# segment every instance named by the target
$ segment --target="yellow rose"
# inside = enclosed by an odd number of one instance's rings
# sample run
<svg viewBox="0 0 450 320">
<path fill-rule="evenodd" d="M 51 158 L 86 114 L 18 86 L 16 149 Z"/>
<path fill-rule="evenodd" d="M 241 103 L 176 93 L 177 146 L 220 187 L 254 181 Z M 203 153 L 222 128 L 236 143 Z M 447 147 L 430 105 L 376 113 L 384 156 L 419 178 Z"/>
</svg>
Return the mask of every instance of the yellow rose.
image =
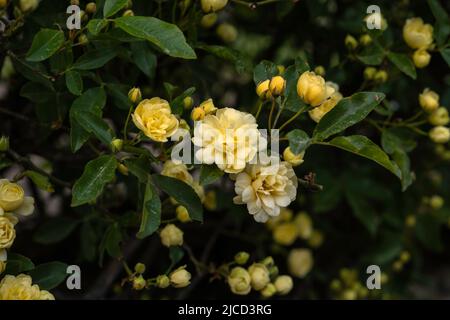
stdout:
<svg viewBox="0 0 450 320">
<path fill-rule="evenodd" d="M 442 126 L 437 126 L 430 130 L 429 135 L 432 141 L 436 143 L 440 143 L 442 144 L 446 143 L 450 141 L 450 129 L 446 127 Z"/>
<path fill-rule="evenodd" d="M 318 106 L 324 102 L 334 92 L 333 88 L 327 86 L 323 77 L 317 75 L 313 72 L 307 71 L 302 74 L 299 78 L 297 84 L 297 92 L 300 98 L 306 103 L 312 106 Z"/>
<path fill-rule="evenodd" d="M 419 68 L 425 68 L 429 64 L 431 59 L 431 55 L 424 49 L 419 49 L 415 51 L 413 55 L 413 61 L 416 67 Z"/>
<path fill-rule="evenodd" d="M 435 126 L 442 126 L 446 125 L 450 122 L 448 110 L 444 107 L 440 107 L 434 111 L 430 114 L 429 119 L 430 124 L 434 125 Z"/>
<path fill-rule="evenodd" d="M 305 151 L 303 151 L 296 155 L 291 151 L 290 147 L 287 147 L 283 152 L 283 159 L 289 163 L 294 167 L 300 165 L 304 162 L 303 158 L 305 153 Z"/>
<path fill-rule="evenodd" d="M 431 90 L 427 87 L 419 96 L 419 103 L 422 108 L 427 112 L 431 112 L 435 110 L 439 107 L 439 95 L 435 92 Z"/>
<path fill-rule="evenodd" d="M 403 28 L 403 37 L 408 46 L 413 49 L 426 49 L 430 47 L 433 41 L 433 26 L 429 24 L 425 24 L 421 18 L 415 18 L 407 19 Z"/>
<path fill-rule="evenodd" d="M 294 223 L 286 222 L 287 223 L 282 223 L 276 226 L 275 227 L 273 231 L 273 238 L 276 243 L 287 246 L 292 245 L 298 236 L 298 230 L 295 224 Z"/>
<path fill-rule="evenodd" d="M 212 99 L 211 98 L 202 102 L 199 106 L 199 107 L 203 109 L 205 113 L 205 115 L 211 114 L 215 112 L 216 112 L 217 109 L 214 104 Z"/>
<path fill-rule="evenodd" d="M 6 217 L 4 216 L 0 216 L 0 250 L 2 249 L 6 249 L 11 247 L 15 239 L 16 233 L 14 228 L 14 224 Z"/>
<path fill-rule="evenodd" d="M 270 80 L 264 80 L 257 85 L 256 90 L 257 95 L 263 100 L 272 98 L 271 97 L 270 90 L 269 91 Z"/>
<path fill-rule="evenodd" d="M 335 92 L 335 93 L 331 95 L 330 99 L 329 99 L 324 102 L 319 106 L 309 111 L 309 115 L 313 121 L 317 123 L 321 120 L 323 116 L 333 109 L 343 97 L 339 92 Z"/>
<path fill-rule="evenodd" d="M 161 241 L 163 245 L 167 247 L 174 246 L 181 246 L 183 243 L 183 231 L 179 229 L 179 228 L 172 224 L 168 224 L 161 230 L 160 235 Z"/>
<path fill-rule="evenodd" d="M 24 191 L 21 186 L 15 183 L 12 183 L 5 179 L 0 179 L 0 207 L 6 212 L 11 212 L 19 208 L 22 204 L 24 200 Z"/>
<path fill-rule="evenodd" d="M 178 288 L 182 288 L 188 286 L 190 283 L 191 275 L 186 269 L 185 271 L 186 266 L 182 266 L 170 273 L 169 276 L 170 282 L 173 287 Z"/>
<path fill-rule="evenodd" d="M 146 136 L 155 141 L 162 142 L 166 142 L 168 137 L 172 136 L 178 128 L 179 122 L 175 116 L 171 112 L 170 106 L 167 101 L 157 97 L 150 99 L 146 99 L 140 102 L 132 116 L 133 121 L 135 124 Z"/>
<path fill-rule="evenodd" d="M 286 87 L 286 82 L 284 78 L 280 76 L 276 76 L 271 79 L 269 84 L 269 88 L 271 95 L 275 97 L 278 96 L 282 95 L 284 93 L 285 85 Z"/>
<path fill-rule="evenodd" d="M 274 283 L 276 289 L 278 294 L 281 295 L 285 295 L 289 293 L 292 290 L 293 286 L 293 281 L 291 277 L 287 275 L 282 275 L 277 277 Z"/>
<path fill-rule="evenodd" d="M 201 5 L 202 9 L 205 13 L 218 11 L 222 9 L 227 5 L 228 1 L 229 0 L 201 0 Z"/>
<path fill-rule="evenodd" d="M 251 280 L 251 285 L 253 289 L 258 291 L 263 289 L 270 281 L 269 271 L 265 265 L 260 263 L 255 263 L 249 267 L 248 272 L 250 276 Z"/>
<path fill-rule="evenodd" d="M 38 285 L 32 285 L 32 280 L 30 276 L 22 274 L 18 275 L 19 276 L 6 275 L 0 283 L 0 300 L 40 300 L 40 291 Z"/>
<path fill-rule="evenodd" d="M 311 251 L 308 249 L 294 249 L 290 251 L 288 258 L 288 269 L 292 275 L 299 278 L 303 278 L 309 273 L 313 266 L 314 260 Z"/>
<path fill-rule="evenodd" d="M 305 239 L 305 240 L 310 238 L 313 232 L 313 223 L 310 217 L 307 213 L 303 212 L 300 212 L 294 219 L 294 223 L 296 226 L 298 230 L 298 234 L 300 238 Z"/>
<path fill-rule="evenodd" d="M 247 271 L 247 270 L 241 267 L 236 267 L 231 270 L 231 271 L 227 278 L 228 284 L 231 290 L 234 294 L 241 295 L 247 295 L 251 290 L 251 279 L 250 275 Z"/>
</svg>

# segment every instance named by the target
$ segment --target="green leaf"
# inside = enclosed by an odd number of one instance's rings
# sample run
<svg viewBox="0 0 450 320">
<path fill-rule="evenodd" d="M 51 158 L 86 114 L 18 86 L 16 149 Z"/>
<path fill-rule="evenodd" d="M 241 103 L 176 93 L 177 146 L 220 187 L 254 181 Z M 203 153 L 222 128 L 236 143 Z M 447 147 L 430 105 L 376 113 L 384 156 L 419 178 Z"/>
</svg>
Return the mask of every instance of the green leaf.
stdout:
<svg viewBox="0 0 450 320">
<path fill-rule="evenodd" d="M 140 158 L 133 158 L 127 159 L 124 161 L 125 165 L 129 170 L 132 174 L 138 178 L 139 182 L 143 183 L 147 183 L 147 177 L 151 172 L 151 163 L 147 157 L 143 155 L 142 155 L 138 157 Z"/>
<path fill-rule="evenodd" d="M 7 261 L 6 268 L 4 272 L 5 274 L 16 275 L 34 269 L 34 265 L 32 261 L 28 258 L 22 255 L 14 253 L 9 253 Z"/>
<path fill-rule="evenodd" d="M 37 62 L 45 60 L 52 56 L 64 43 L 64 35 L 63 31 L 50 29 L 42 29 L 35 35 L 32 43 L 31 47 L 27 53 L 27 61 Z"/>
<path fill-rule="evenodd" d="M 383 100 L 385 96 L 383 93 L 373 92 L 359 92 L 349 97 L 341 99 L 338 104 L 320 120 L 314 131 L 313 138 L 314 139 L 319 141 L 327 138 L 332 135 L 336 134 L 361 121 Z"/>
<path fill-rule="evenodd" d="M 409 59 L 408 55 L 404 54 L 389 52 L 387 55 L 389 60 L 402 72 L 404 73 L 413 79 L 416 79 L 417 76 L 416 71 L 414 64 L 410 58 Z"/>
<path fill-rule="evenodd" d="M 196 48 L 200 49 L 212 54 L 217 57 L 230 62 L 234 64 L 238 73 L 242 73 L 246 71 L 251 70 L 252 65 L 250 59 L 241 52 L 237 50 L 227 47 L 215 45 L 197 44 Z"/>
<path fill-rule="evenodd" d="M 450 34 L 450 19 L 445 9 L 443 8 L 438 0 L 427 0 L 430 8 L 436 20 L 435 28 L 434 29 L 434 33 L 438 47 L 444 45 L 447 39 Z"/>
<path fill-rule="evenodd" d="M 74 110 L 73 114 L 73 118 L 77 121 L 86 132 L 92 133 L 103 143 L 108 146 L 111 144 L 113 137 L 110 131 L 110 127 L 108 125 L 101 117 L 98 113 L 82 110 Z"/>
<path fill-rule="evenodd" d="M 41 290 L 50 290 L 56 287 L 66 279 L 67 275 L 67 265 L 63 263 L 59 262 L 51 262 L 39 265 L 34 269 L 27 273 L 33 278 L 33 284 L 38 284 Z"/>
<path fill-rule="evenodd" d="M 223 176 L 224 172 L 221 170 L 215 165 L 207 165 L 203 164 L 201 167 L 199 182 L 200 184 L 204 186 L 212 183 L 219 179 Z"/>
<path fill-rule="evenodd" d="M 45 103 L 55 98 L 56 93 L 52 90 L 46 86 L 40 83 L 34 82 L 28 82 L 21 88 L 20 93 L 20 95 L 36 103 Z"/>
<path fill-rule="evenodd" d="M 83 88 L 83 82 L 80 73 L 74 70 L 68 70 L 65 75 L 66 85 L 69 91 L 73 94 L 78 96 L 82 94 Z"/>
<path fill-rule="evenodd" d="M 54 90 L 52 82 L 50 80 L 51 77 L 47 74 L 46 68 L 40 63 L 34 63 L 26 62 L 20 59 L 15 56 L 11 56 L 13 61 L 13 63 L 15 70 L 29 80 L 35 82 L 42 84 L 48 88 Z"/>
<path fill-rule="evenodd" d="M 279 71 L 278 70 L 277 65 L 272 62 L 265 60 L 264 60 L 254 67 L 253 75 L 254 83 L 257 85 L 262 82 L 269 79 L 269 80 L 274 76 L 278 75 Z"/>
<path fill-rule="evenodd" d="M 326 143 L 327 144 L 347 151 L 353 153 L 371 160 L 377 163 L 385 168 L 401 179 L 401 173 L 397 165 L 391 161 L 387 155 L 380 147 L 364 136 L 358 135 L 343 137 L 337 137 Z"/>
<path fill-rule="evenodd" d="M 201 222 L 203 221 L 203 208 L 200 200 L 198 196 L 192 187 L 185 183 L 177 179 L 161 175 L 153 175 L 152 180 L 157 187 L 172 197 L 183 206 L 188 210 L 190 217 L 194 220 Z"/>
<path fill-rule="evenodd" d="M 130 88 L 128 85 L 116 83 L 107 83 L 106 85 L 106 89 L 109 96 L 111 96 L 114 104 L 117 108 L 128 111 L 132 105 L 132 104 L 128 97 L 128 92 Z"/>
<path fill-rule="evenodd" d="M 111 60 L 117 56 L 117 50 L 111 49 L 105 50 L 107 49 L 94 49 L 96 50 L 91 50 L 87 52 L 77 59 L 77 60 L 72 67 L 79 70 L 86 70 L 97 69 L 102 67 Z"/>
<path fill-rule="evenodd" d="M 283 75 L 286 81 L 285 96 L 286 97 L 285 104 L 285 109 L 289 110 L 293 112 L 302 112 L 306 111 L 309 107 L 298 95 L 297 90 L 297 82 L 300 75 L 304 72 L 310 70 L 305 68 L 309 67 L 307 64 L 302 67 L 304 68 L 299 67 L 302 65 L 299 62 L 298 65 L 293 65 L 288 67 L 285 71 Z"/>
<path fill-rule="evenodd" d="M 142 41 L 138 41 L 140 42 L 135 42 L 131 43 L 131 48 L 133 59 L 133 61 L 140 70 L 148 77 L 152 79 L 154 77 L 157 64 L 157 60 L 156 56 L 152 51 L 148 44 Z"/>
<path fill-rule="evenodd" d="M 92 19 L 88 21 L 87 28 L 90 33 L 95 36 L 99 34 L 103 28 L 104 28 L 108 25 L 108 21 L 104 19 Z"/>
<path fill-rule="evenodd" d="M 102 193 L 105 185 L 111 181 L 115 176 L 115 172 L 117 164 L 117 161 L 115 157 L 110 155 L 104 155 L 90 161 L 85 167 L 83 174 L 76 182 L 73 187 L 72 194 L 72 201 L 71 206 L 74 207 L 93 201 Z"/>
<path fill-rule="evenodd" d="M 50 65 L 50 69 L 54 74 L 65 72 L 68 67 L 72 65 L 73 61 L 73 54 L 72 49 L 71 47 L 67 47 L 61 50 L 60 50 L 49 59 Z"/>
<path fill-rule="evenodd" d="M 183 113 L 184 109 L 184 99 L 189 96 L 190 96 L 195 92 L 195 88 L 193 87 L 186 89 L 181 95 L 180 95 L 175 98 L 170 104 L 172 112 L 176 114 L 180 115 Z"/>
<path fill-rule="evenodd" d="M 104 17 L 107 18 L 115 14 L 126 6 L 128 2 L 128 0 L 106 0 L 104 5 L 103 12 Z"/>
<path fill-rule="evenodd" d="M 22 173 L 25 176 L 29 177 L 38 188 L 45 191 L 50 192 L 54 192 L 54 189 L 48 177 L 42 174 L 35 171 L 29 170 L 26 171 Z"/>
<path fill-rule="evenodd" d="M 415 229 L 417 237 L 424 247 L 432 251 L 437 252 L 441 252 L 443 249 L 443 245 L 441 237 L 441 226 L 438 220 L 431 215 L 423 214 L 422 215 L 418 215 Z"/>
<path fill-rule="evenodd" d="M 383 62 L 384 56 L 384 51 L 382 47 L 378 44 L 377 43 L 373 43 L 372 45 L 363 49 L 361 53 L 357 55 L 358 60 L 362 62 L 367 65 L 379 65 Z"/>
<path fill-rule="evenodd" d="M 161 202 L 157 193 L 157 191 L 153 185 L 150 179 L 148 180 L 145 191 L 143 203 L 141 222 L 139 230 L 136 235 L 138 239 L 143 239 L 157 231 L 161 222 Z"/>
<path fill-rule="evenodd" d="M 294 154 L 298 154 L 305 150 L 306 150 L 310 144 L 311 140 L 307 133 L 299 129 L 295 129 L 291 131 L 286 135 L 289 141 L 289 146 L 291 150 Z"/>
<path fill-rule="evenodd" d="M 169 256 L 171 260 L 171 265 L 172 267 L 178 264 L 184 256 L 185 253 L 184 252 L 183 248 L 179 246 L 171 246 L 169 250 Z"/>
<path fill-rule="evenodd" d="M 450 67 L 450 48 L 448 48 L 440 50 L 441 55 L 444 60 L 445 60 L 449 67 Z"/>
<path fill-rule="evenodd" d="M 363 224 L 372 236 L 376 234 L 378 227 L 380 221 L 373 206 L 371 206 L 370 202 L 365 199 L 358 193 L 353 192 L 353 190 L 346 190 L 346 197 L 349 204 L 352 209 L 352 212 L 357 219 Z"/>
<path fill-rule="evenodd" d="M 34 234 L 33 239 L 36 242 L 40 244 L 51 244 L 59 242 L 67 238 L 75 229 L 78 225 L 79 221 L 71 218 L 63 217 L 57 217 L 49 220 L 40 226 Z"/>
<path fill-rule="evenodd" d="M 121 254 L 121 250 L 120 245 L 123 239 L 121 231 L 119 226 L 118 223 L 113 223 L 108 228 L 103 239 L 101 246 L 105 248 L 108 254 L 112 257 L 119 257 Z"/>
<path fill-rule="evenodd" d="M 126 17 L 121 17 L 114 20 L 117 26 L 134 37 L 147 40 L 157 46 L 166 54 L 173 57 L 188 59 L 195 59 L 196 55 L 193 49 L 188 45 L 184 36 L 180 29 L 175 25 L 163 21 L 153 17 L 133 16 Z"/>
</svg>

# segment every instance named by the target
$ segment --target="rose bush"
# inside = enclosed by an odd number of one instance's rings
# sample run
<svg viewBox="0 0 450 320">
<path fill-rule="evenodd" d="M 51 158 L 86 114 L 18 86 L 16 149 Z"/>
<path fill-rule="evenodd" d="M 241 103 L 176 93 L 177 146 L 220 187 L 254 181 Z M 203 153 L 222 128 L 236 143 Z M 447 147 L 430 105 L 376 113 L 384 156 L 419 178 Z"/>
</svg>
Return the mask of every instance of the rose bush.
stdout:
<svg viewBox="0 0 450 320">
<path fill-rule="evenodd" d="M 450 136 L 448 107 L 450 103 L 450 6 L 444 1 L 377 1 L 380 12 L 368 11 L 371 1 L 217 0 L 102 0 L 92 1 L 8 0 L 0 2 L 1 30 L 0 137 L 0 299 L 29 300 L 86 298 L 159 299 L 251 297 L 285 299 L 327 298 L 344 299 L 378 299 L 445 296 L 450 290 L 442 280 L 449 273 L 447 242 L 450 223 Z M 82 269 L 79 290 L 68 290 L 66 283 L 70 264 Z M 379 291 L 366 288 L 367 266 L 380 266 Z"/>
</svg>

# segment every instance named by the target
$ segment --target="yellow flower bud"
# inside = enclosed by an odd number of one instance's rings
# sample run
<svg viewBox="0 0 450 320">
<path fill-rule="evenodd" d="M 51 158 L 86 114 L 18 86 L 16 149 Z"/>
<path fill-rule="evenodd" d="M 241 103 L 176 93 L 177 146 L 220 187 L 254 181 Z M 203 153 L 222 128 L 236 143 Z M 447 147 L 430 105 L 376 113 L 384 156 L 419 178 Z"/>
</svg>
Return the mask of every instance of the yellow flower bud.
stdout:
<svg viewBox="0 0 450 320">
<path fill-rule="evenodd" d="M 155 141 L 160 142 L 166 142 L 170 136 L 172 136 L 177 130 L 179 126 L 179 121 L 171 112 L 170 104 L 165 100 L 158 97 L 150 99 L 145 99 L 140 102 L 132 116 L 133 121 L 137 128 L 141 130 L 146 136 Z"/>
<path fill-rule="evenodd" d="M 194 102 L 192 97 L 190 96 L 188 96 L 183 99 L 183 105 L 186 110 L 188 110 L 192 108 Z"/>
<path fill-rule="evenodd" d="M 432 195 L 434 196 L 431 196 L 429 201 L 430 207 L 434 210 L 438 210 L 442 208 L 444 204 L 444 200 L 441 196 L 437 195 Z"/>
<path fill-rule="evenodd" d="M 314 72 L 306 71 L 299 78 L 297 84 L 297 92 L 300 98 L 306 103 L 312 106 L 317 106 L 324 102 L 333 92 L 329 91 L 330 90 L 327 86 L 323 77 L 315 74 Z"/>
<path fill-rule="evenodd" d="M 305 151 L 303 151 L 296 155 L 291 151 L 290 147 L 287 147 L 283 152 L 283 159 L 288 162 L 294 167 L 300 165 L 304 162 L 303 158 L 305 153 Z"/>
<path fill-rule="evenodd" d="M 437 126 L 430 130 L 429 135 L 432 141 L 436 143 L 440 143 L 442 144 L 446 143 L 450 141 L 450 129 L 446 127 L 442 126 Z"/>
<path fill-rule="evenodd" d="M 218 36 L 225 42 L 228 43 L 234 42 L 237 39 L 238 33 L 236 29 L 233 25 L 227 23 L 223 23 L 218 26 L 216 31 Z"/>
<path fill-rule="evenodd" d="M 213 12 L 221 10 L 227 5 L 228 1 L 229 0 L 201 0 L 201 4 L 202 10 L 206 13 Z"/>
<path fill-rule="evenodd" d="M 89 43 L 89 39 L 88 38 L 85 34 L 81 34 L 78 38 L 78 43 L 81 45 L 87 45 L 85 44 Z"/>
<path fill-rule="evenodd" d="M 203 109 L 206 115 L 214 113 L 217 109 L 214 104 L 212 99 L 211 98 L 202 102 L 199 106 L 199 107 Z"/>
<path fill-rule="evenodd" d="M 30 12 L 36 10 L 39 4 L 39 1 L 37 0 L 20 0 L 19 5 L 21 11 L 25 13 Z"/>
<path fill-rule="evenodd" d="M 5 152 L 9 150 L 9 137 L 5 136 L 1 136 L 0 139 L 0 152 Z"/>
<path fill-rule="evenodd" d="M 170 280 L 168 276 L 166 275 L 159 275 L 156 279 L 156 286 L 163 289 L 168 287 L 170 284 Z"/>
<path fill-rule="evenodd" d="M 126 176 L 128 176 L 129 172 L 129 171 L 128 167 L 123 164 L 124 163 L 119 163 L 117 167 L 118 171 L 122 174 Z"/>
<path fill-rule="evenodd" d="M 145 272 L 146 268 L 145 264 L 141 263 L 137 263 L 134 268 L 135 272 L 139 274 L 143 274 Z"/>
<path fill-rule="evenodd" d="M 234 268 L 233 268 L 228 276 L 227 281 L 231 291 L 235 294 L 240 295 L 247 295 L 251 290 L 251 279 L 250 275 L 247 270 L 241 267 L 236 267 Z"/>
<path fill-rule="evenodd" d="M 398 260 L 393 263 L 392 267 L 395 272 L 399 272 L 402 271 L 403 267 L 403 262 L 399 260 Z"/>
<path fill-rule="evenodd" d="M 364 78 L 367 80 L 372 80 L 374 77 L 377 71 L 376 68 L 372 67 L 366 67 L 364 71 Z"/>
<path fill-rule="evenodd" d="M 308 238 L 308 243 L 312 248 L 316 248 L 320 247 L 323 243 L 324 239 L 324 237 L 323 233 L 317 230 L 314 230 L 311 235 L 309 239 Z"/>
<path fill-rule="evenodd" d="M 170 282 L 173 287 L 178 288 L 182 288 L 188 286 L 190 283 L 191 278 L 191 274 L 186 270 L 185 271 L 186 266 L 182 266 L 170 273 L 169 276 Z"/>
<path fill-rule="evenodd" d="M 111 143 L 111 147 L 113 151 L 113 152 L 117 152 L 122 150 L 123 146 L 123 140 L 121 139 L 115 138 L 117 139 L 114 139 Z"/>
<path fill-rule="evenodd" d="M 237 264 L 242 265 L 243 265 L 247 263 L 250 256 L 249 253 L 242 251 L 240 252 L 239 252 L 235 255 L 234 260 Z"/>
<path fill-rule="evenodd" d="M 405 225 L 408 227 L 414 227 L 416 224 L 416 219 L 414 215 L 407 215 L 405 219 Z"/>
<path fill-rule="evenodd" d="M 348 49 L 353 50 L 358 46 L 358 42 L 357 41 L 353 36 L 348 34 L 345 38 L 345 45 L 346 45 Z"/>
<path fill-rule="evenodd" d="M 282 75 L 285 71 L 285 67 L 282 65 L 277 65 L 278 74 Z"/>
<path fill-rule="evenodd" d="M 289 271 L 292 275 L 299 278 L 303 278 L 309 273 L 313 266 L 314 262 L 312 254 L 309 249 L 292 249 L 289 254 L 287 263 Z"/>
<path fill-rule="evenodd" d="M 3 64 L 0 73 L 0 77 L 1 79 L 5 79 L 7 80 L 11 78 L 11 76 L 15 74 L 15 70 L 11 59 L 9 56 L 6 56 L 3 61 Z"/>
<path fill-rule="evenodd" d="M 400 255 L 400 260 L 404 263 L 406 263 L 410 261 L 411 255 L 408 251 L 402 251 Z"/>
<path fill-rule="evenodd" d="M 374 76 L 374 81 L 378 82 L 379 83 L 385 83 L 388 79 L 388 73 L 384 70 L 380 70 L 376 72 Z"/>
<path fill-rule="evenodd" d="M 270 281 L 269 271 L 265 265 L 261 263 L 254 263 L 254 264 L 250 266 L 248 270 L 251 280 L 251 285 L 253 289 L 258 291 L 263 289 Z"/>
<path fill-rule="evenodd" d="M 180 222 L 185 223 L 191 221 L 188 211 L 184 206 L 178 206 L 176 209 L 176 214 L 177 218 Z"/>
<path fill-rule="evenodd" d="M 433 41 L 433 26 L 429 24 L 425 24 L 421 18 L 410 18 L 412 19 L 407 19 L 403 28 L 403 37 L 408 46 L 413 49 L 426 49 L 430 47 Z"/>
<path fill-rule="evenodd" d="M 426 88 L 419 96 L 419 103 L 422 108 L 427 112 L 431 112 L 439 108 L 439 95 L 435 92 L 433 91 L 428 88 Z"/>
<path fill-rule="evenodd" d="M 96 4 L 95 2 L 91 2 L 86 5 L 85 10 L 88 14 L 92 14 L 96 12 L 97 9 Z"/>
<path fill-rule="evenodd" d="M 306 240 L 310 238 L 312 234 L 313 230 L 313 223 L 310 217 L 307 213 L 303 212 L 301 212 L 294 218 L 294 222 L 298 230 L 299 237 Z"/>
<path fill-rule="evenodd" d="M 263 81 L 257 85 L 256 90 L 257 95 L 263 100 L 271 98 L 271 97 L 269 89 L 270 80 L 267 80 Z"/>
<path fill-rule="evenodd" d="M 193 109 L 191 113 L 191 117 L 193 121 L 200 121 L 204 119 L 205 115 L 205 111 L 201 107 L 197 107 Z"/>
<path fill-rule="evenodd" d="M 320 66 L 316 66 L 314 70 L 315 73 L 320 76 L 324 77 L 326 73 L 325 68 L 323 66 L 319 65 Z"/>
<path fill-rule="evenodd" d="M 293 286 L 293 281 L 291 277 L 287 275 L 282 275 L 277 277 L 274 283 L 276 290 L 279 295 L 286 295 L 292 290 Z"/>
<path fill-rule="evenodd" d="M 413 60 L 414 64 L 417 68 L 425 68 L 429 64 L 431 59 L 431 55 L 424 49 L 418 49 L 414 52 L 413 56 Z"/>
<path fill-rule="evenodd" d="M 364 46 L 367 46 L 372 43 L 372 39 L 370 35 L 368 34 L 364 34 L 359 38 L 359 42 Z"/>
<path fill-rule="evenodd" d="M 82 22 L 86 22 L 89 19 L 88 16 L 84 10 L 80 10 L 79 14 L 80 18 L 80 19 Z"/>
<path fill-rule="evenodd" d="M 276 243 L 287 246 L 292 245 L 295 241 L 298 235 L 298 230 L 295 224 L 287 222 L 288 223 L 282 223 L 276 226 L 275 227 L 273 231 L 273 238 Z"/>
<path fill-rule="evenodd" d="M 140 88 L 136 87 L 133 87 L 133 88 L 129 90 L 128 95 L 129 100 L 133 103 L 135 104 L 140 102 L 142 99 L 142 94 Z"/>
<path fill-rule="evenodd" d="M 330 289 L 333 291 L 340 291 L 342 288 L 342 284 L 340 280 L 338 279 L 333 279 L 330 284 Z"/>
<path fill-rule="evenodd" d="M 277 290 L 274 284 L 270 283 L 261 290 L 261 295 L 265 298 L 269 298 L 273 296 L 277 291 Z"/>
<path fill-rule="evenodd" d="M 123 12 L 122 16 L 125 17 L 134 16 L 134 11 L 130 9 L 126 10 L 125 12 Z"/>
<path fill-rule="evenodd" d="M 286 83 L 285 79 L 283 77 L 279 76 L 272 77 L 269 84 L 269 89 L 273 97 L 283 95 Z"/>
<path fill-rule="evenodd" d="M 213 12 L 214 13 L 210 13 L 203 16 L 200 22 L 201 26 L 206 29 L 210 28 L 211 27 L 217 22 L 217 18 L 218 18 L 217 14 Z"/>
<path fill-rule="evenodd" d="M 206 193 L 205 198 L 203 202 L 204 207 L 209 210 L 212 211 L 216 210 L 217 209 L 216 192 L 212 190 L 211 190 Z"/>
<path fill-rule="evenodd" d="M 160 235 L 161 241 L 163 245 L 167 247 L 174 246 L 181 246 L 183 243 L 183 231 L 181 230 L 173 224 L 168 224 L 161 230 Z"/>
<path fill-rule="evenodd" d="M 260 262 L 264 265 L 269 268 L 272 268 L 270 267 L 274 266 L 274 262 L 273 257 L 269 256 L 265 258 Z"/>
<path fill-rule="evenodd" d="M 134 290 L 143 290 L 146 286 L 146 280 L 141 276 L 143 275 L 139 275 L 139 276 L 134 278 L 132 284 Z"/>
<path fill-rule="evenodd" d="M 433 111 L 428 118 L 430 123 L 431 124 L 435 126 L 442 126 L 447 125 L 450 121 L 448 110 L 444 107 L 439 107 L 439 108 Z"/>
</svg>

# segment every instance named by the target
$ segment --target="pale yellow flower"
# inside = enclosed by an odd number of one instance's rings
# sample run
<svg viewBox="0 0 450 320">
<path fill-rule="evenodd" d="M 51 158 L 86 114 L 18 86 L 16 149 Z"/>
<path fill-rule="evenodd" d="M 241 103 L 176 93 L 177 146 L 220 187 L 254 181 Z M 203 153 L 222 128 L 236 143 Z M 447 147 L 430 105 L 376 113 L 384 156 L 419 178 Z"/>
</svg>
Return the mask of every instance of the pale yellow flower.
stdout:
<svg viewBox="0 0 450 320">
<path fill-rule="evenodd" d="M 290 276 L 286 275 L 279 275 L 275 280 L 274 284 L 278 294 L 281 295 L 285 295 L 289 293 L 292 290 L 293 286 L 293 280 Z"/>
<path fill-rule="evenodd" d="M 4 216 L 0 216 L 0 250 L 10 248 L 15 240 L 16 234 L 14 227 L 14 225 L 8 218 Z"/>
<path fill-rule="evenodd" d="M 207 115 L 201 122 L 196 122 L 194 132 L 194 136 L 192 140 L 195 146 L 199 147 L 195 154 L 196 159 L 202 163 L 211 164 L 215 163 L 220 169 L 228 173 L 237 173 L 243 171 L 247 163 L 254 159 L 258 151 L 266 148 L 266 141 L 261 135 L 257 128 L 256 120 L 253 115 L 230 108 L 223 108 L 218 110 L 215 115 Z"/>
<path fill-rule="evenodd" d="M 183 231 L 181 230 L 173 224 L 168 224 L 161 230 L 160 235 L 161 241 L 163 245 L 167 247 L 174 246 L 181 246 L 183 243 Z"/>
<path fill-rule="evenodd" d="M 269 271 L 265 265 L 260 263 L 254 263 L 249 267 L 248 272 L 250 276 L 251 280 L 251 285 L 253 289 L 258 291 L 263 289 L 270 281 Z"/>
<path fill-rule="evenodd" d="M 186 270 L 186 266 L 183 266 L 178 268 L 169 274 L 169 277 L 171 285 L 176 288 L 182 288 L 188 286 L 190 283 L 191 278 L 191 274 Z"/>
<path fill-rule="evenodd" d="M 38 285 L 32 285 L 32 278 L 27 275 L 21 274 L 17 276 L 6 275 L 0 283 L 0 300 L 40 300 L 40 290 Z"/>
<path fill-rule="evenodd" d="M 327 85 L 324 78 L 310 71 L 305 71 L 299 78 L 297 84 L 297 92 L 300 98 L 306 103 L 312 106 L 318 106 L 331 96 L 336 90 L 331 86 Z"/>
<path fill-rule="evenodd" d="M 298 181 L 294 171 L 289 163 L 283 161 L 279 163 L 263 165 L 262 164 L 248 165 L 244 171 L 230 178 L 235 179 L 235 191 L 237 195 L 234 199 L 235 204 L 246 204 L 249 212 L 257 222 L 266 222 L 269 217 L 277 217 L 280 213 L 280 209 L 288 206 L 296 198 Z"/>
<path fill-rule="evenodd" d="M 283 159 L 289 163 L 293 166 L 297 166 L 301 165 L 304 161 L 303 159 L 305 154 L 305 151 L 300 152 L 299 154 L 295 154 L 291 151 L 290 147 L 287 147 L 283 152 Z"/>
<path fill-rule="evenodd" d="M 31 214 L 34 210 L 34 200 L 32 197 L 24 196 L 24 191 L 22 187 L 18 184 L 9 182 L 7 179 L 0 179 L 0 216 L 4 215 L 7 212 L 13 213 L 18 215 L 27 216 Z"/>
<path fill-rule="evenodd" d="M 407 19 L 403 28 L 403 37 L 408 46 L 413 49 L 426 49 L 430 47 L 433 42 L 433 26 L 429 24 L 425 24 L 421 18 L 413 18 Z"/>
<path fill-rule="evenodd" d="M 231 271 L 227 278 L 228 284 L 231 290 L 234 294 L 241 295 L 247 295 L 251 290 L 251 279 L 250 275 L 247 270 L 241 267 L 236 267 L 231 270 Z"/>
<path fill-rule="evenodd" d="M 435 126 L 442 126 L 447 125 L 450 121 L 448 110 L 444 107 L 439 107 L 439 108 L 435 110 L 430 114 L 429 119 L 430 124 L 434 125 Z"/>
<path fill-rule="evenodd" d="M 288 258 L 288 268 L 291 274 L 296 277 L 300 278 L 304 278 L 308 274 L 312 268 L 314 263 L 313 257 L 311 251 L 308 249 L 294 249 L 290 251 Z"/>
<path fill-rule="evenodd" d="M 190 185 L 194 182 L 194 180 L 192 176 L 189 172 L 186 165 L 183 163 L 176 163 L 170 160 L 167 160 L 164 164 L 162 169 L 161 174 L 162 175 L 174 178 L 182 181 Z"/>
<path fill-rule="evenodd" d="M 442 126 L 437 126 L 430 130 L 429 135 L 432 141 L 436 143 L 446 143 L 450 141 L 450 129 L 446 127 Z"/>
<path fill-rule="evenodd" d="M 419 96 L 419 103 L 422 108 L 427 112 L 431 112 L 435 110 L 439 107 L 439 95 L 435 92 L 431 90 L 427 87 Z"/>
<path fill-rule="evenodd" d="M 141 130 L 146 136 L 155 141 L 160 142 L 166 142 L 170 136 L 171 136 L 177 131 L 179 124 L 178 120 L 171 112 L 170 106 L 168 102 L 158 97 L 155 97 L 151 99 L 146 99 L 140 102 L 132 116 L 133 121 L 137 128 Z"/>
</svg>

